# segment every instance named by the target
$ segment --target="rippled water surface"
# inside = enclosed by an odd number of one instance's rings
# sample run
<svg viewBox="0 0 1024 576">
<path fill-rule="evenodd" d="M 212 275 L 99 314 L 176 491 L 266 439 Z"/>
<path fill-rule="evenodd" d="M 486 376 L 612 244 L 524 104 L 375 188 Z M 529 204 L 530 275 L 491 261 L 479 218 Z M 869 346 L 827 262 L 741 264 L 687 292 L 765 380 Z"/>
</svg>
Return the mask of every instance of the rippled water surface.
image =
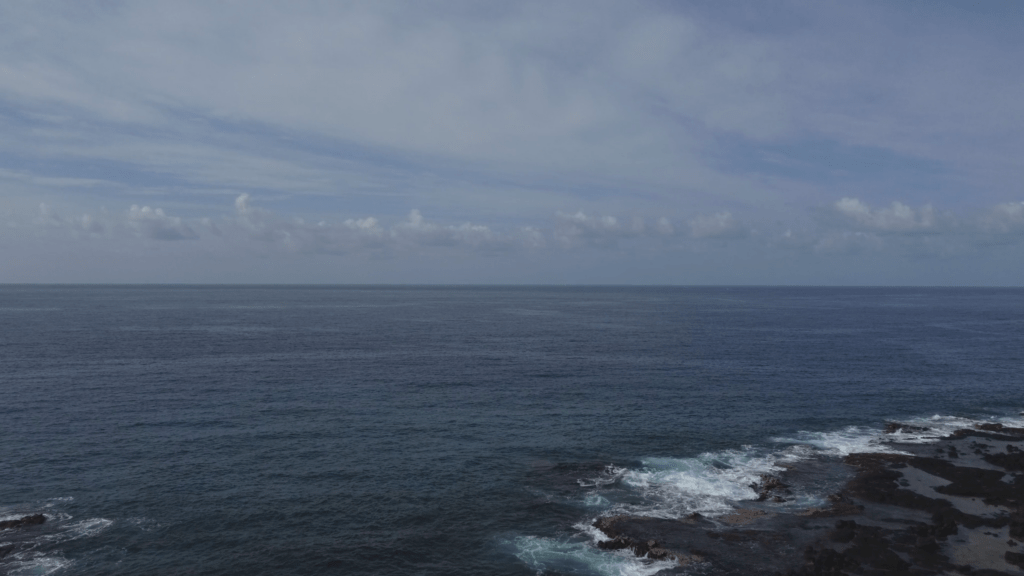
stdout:
<svg viewBox="0 0 1024 576">
<path fill-rule="evenodd" d="M 713 516 L 752 496 L 749 480 L 789 459 L 836 456 L 858 450 L 886 450 L 877 434 L 886 419 L 917 419 L 952 428 L 967 418 L 1016 421 L 1024 407 L 1024 290 L 927 289 L 222 287 L 1 287 L 0 292 L 0 520 L 43 512 L 45 525 L 0 532 L 0 574 L 652 574 L 669 566 L 596 549 L 589 523 L 595 516 L 623 512 L 670 517 L 697 511 Z M 812 505 L 841 477 L 808 486 L 788 506 Z"/>
</svg>

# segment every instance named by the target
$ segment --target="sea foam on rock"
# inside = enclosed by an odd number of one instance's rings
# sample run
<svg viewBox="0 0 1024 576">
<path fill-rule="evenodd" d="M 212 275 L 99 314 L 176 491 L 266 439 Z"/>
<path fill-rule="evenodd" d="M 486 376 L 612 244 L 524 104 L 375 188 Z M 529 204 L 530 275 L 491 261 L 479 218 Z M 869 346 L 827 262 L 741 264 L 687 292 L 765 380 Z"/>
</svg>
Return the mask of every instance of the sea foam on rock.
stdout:
<svg viewBox="0 0 1024 576">
<path fill-rule="evenodd" d="M 10 529 L 42 524 L 47 520 L 44 514 L 34 514 L 11 520 L 0 521 L 0 530 Z"/>
<path fill-rule="evenodd" d="M 860 443 L 873 451 L 844 453 L 842 461 L 852 472 L 852 478 L 822 506 L 802 510 L 764 509 L 776 498 L 784 499 L 793 482 L 815 474 L 820 463 L 810 458 L 778 472 L 764 473 L 750 486 L 756 496 L 737 504 L 734 512 L 714 517 L 658 518 L 623 514 L 599 518 L 592 525 L 610 538 L 597 544 L 603 549 L 628 549 L 639 556 L 674 559 L 682 565 L 698 559 L 706 563 L 705 574 L 867 575 L 872 574 L 1021 574 L 1024 567 L 1024 448 L 1024 429 L 996 422 L 957 422 L 965 427 L 952 428 L 947 421 L 937 421 L 937 431 L 920 422 L 887 424 L 881 439 Z"/>
</svg>

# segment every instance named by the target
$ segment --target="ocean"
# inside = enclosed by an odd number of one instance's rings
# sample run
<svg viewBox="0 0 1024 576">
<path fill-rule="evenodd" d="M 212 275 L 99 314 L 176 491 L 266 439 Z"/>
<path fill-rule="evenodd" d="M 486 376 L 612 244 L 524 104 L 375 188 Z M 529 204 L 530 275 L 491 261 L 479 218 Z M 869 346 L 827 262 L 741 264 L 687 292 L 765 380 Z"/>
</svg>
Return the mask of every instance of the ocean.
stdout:
<svg viewBox="0 0 1024 576">
<path fill-rule="evenodd" d="M 636 575 L 687 573 L 687 568 L 598 547 L 594 519 L 619 513 L 677 519 L 696 512 L 712 519 L 757 496 L 749 484 L 785 462 L 813 459 L 829 462 L 852 452 L 888 450 L 881 429 L 891 419 L 953 429 L 979 420 L 1024 425 L 1024 289 L 645 287 L 14 286 L 0 286 L 0 521 L 42 513 L 43 525 L 0 531 L 0 575 L 241 575 L 368 574 L 379 575 Z M 802 485 L 781 507 L 812 507 L 846 480 L 840 465 Z"/>
</svg>

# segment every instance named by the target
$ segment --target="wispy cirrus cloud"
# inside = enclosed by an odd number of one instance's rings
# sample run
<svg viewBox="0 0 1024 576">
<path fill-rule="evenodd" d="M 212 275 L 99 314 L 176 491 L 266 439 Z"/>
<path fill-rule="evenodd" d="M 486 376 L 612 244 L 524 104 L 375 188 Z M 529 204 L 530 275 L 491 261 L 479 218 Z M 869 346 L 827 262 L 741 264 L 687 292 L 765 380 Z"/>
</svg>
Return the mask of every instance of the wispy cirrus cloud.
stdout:
<svg viewBox="0 0 1024 576">
<path fill-rule="evenodd" d="M 901 253 L 907 258 L 949 246 L 995 254 L 1019 241 L 1022 131 L 1013 120 L 1024 113 L 1020 12 L 1010 7 L 942 3 L 924 12 L 908 4 L 709 3 L 515 2 L 484 8 L 459 3 L 319 2 L 219 4 L 189 0 L 164 4 L 51 1 L 0 5 L 0 208 L 7 238 L 75 238 L 116 249 L 334 255 L 471 254 L 479 255 L 562 254 L 567 267 L 580 252 L 647 259 L 653 279 L 688 246 L 743 249 L 749 258 L 775 247 L 785 253 Z M 34 211 L 41 201 L 51 208 L 49 217 Z"/>
</svg>

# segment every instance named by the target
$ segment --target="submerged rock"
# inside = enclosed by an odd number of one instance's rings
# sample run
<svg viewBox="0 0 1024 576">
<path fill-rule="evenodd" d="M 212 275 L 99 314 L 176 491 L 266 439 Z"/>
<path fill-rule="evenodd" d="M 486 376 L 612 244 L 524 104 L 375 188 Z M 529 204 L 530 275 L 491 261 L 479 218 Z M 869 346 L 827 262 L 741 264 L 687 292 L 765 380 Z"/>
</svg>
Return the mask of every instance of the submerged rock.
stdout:
<svg viewBox="0 0 1024 576">
<path fill-rule="evenodd" d="M 986 423 L 974 429 L 960 430 L 932 445 L 901 445 L 909 454 L 872 453 L 850 454 L 843 461 L 854 473 L 842 490 L 828 497 L 830 507 L 795 511 L 772 507 L 770 502 L 788 492 L 792 477 L 802 473 L 799 465 L 776 476 L 765 474 L 751 486 L 758 494 L 757 500 L 724 516 L 709 519 L 698 515 L 675 520 L 621 515 L 596 519 L 594 525 L 611 539 L 599 545 L 606 549 L 628 549 L 638 556 L 679 559 L 681 563 L 697 558 L 708 562 L 700 571 L 709 576 L 728 575 L 788 574 L 793 576 L 895 574 L 1020 574 L 1024 564 L 1024 514 L 1024 430 Z M 886 432 L 927 430 L 890 422 Z"/>
<path fill-rule="evenodd" d="M 45 523 L 46 517 L 42 514 L 37 514 L 33 515 L 25 516 L 19 519 L 0 521 L 0 530 L 7 529 L 18 528 L 26 526 L 37 525 Z"/>
<path fill-rule="evenodd" d="M 768 474 L 761 474 L 758 482 L 752 484 L 749 486 L 758 493 L 757 501 L 764 501 L 770 499 L 775 502 L 783 502 L 787 500 L 779 494 L 791 494 L 788 485 L 782 482 L 779 477 Z"/>
<path fill-rule="evenodd" d="M 922 433 L 931 431 L 931 429 L 926 427 L 916 426 L 906 424 L 897 422 L 887 422 L 884 429 L 884 433 L 888 434 L 892 434 L 900 432 L 915 433 Z"/>
</svg>

